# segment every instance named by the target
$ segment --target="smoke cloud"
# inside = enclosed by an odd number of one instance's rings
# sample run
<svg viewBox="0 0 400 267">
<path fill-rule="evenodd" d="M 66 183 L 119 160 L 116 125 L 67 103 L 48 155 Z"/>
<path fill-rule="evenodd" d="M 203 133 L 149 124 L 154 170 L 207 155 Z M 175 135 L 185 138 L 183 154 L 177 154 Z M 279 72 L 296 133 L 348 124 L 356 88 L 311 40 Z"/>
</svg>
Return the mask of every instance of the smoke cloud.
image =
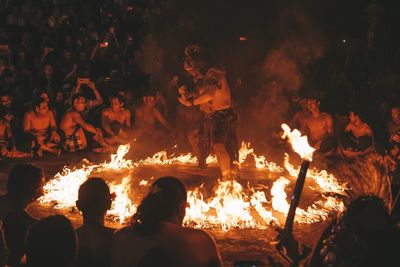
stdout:
<svg viewBox="0 0 400 267">
<path fill-rule="evenodd" d="M 256 96 L 252 100 L 251 125 L 254 125 L 253 138 L 260 140 L 266 145 L 276 143 L 276 133 L 279 128 L 281 123 L 286 122 L 290 119 L 291 104 L 290 99 L 294 96 L 299 94 L 303 87 L 307 78 L 307 74 L 312 63 L 323 55 L 324 49 L 324 44 L 323 39 L 312 24 L 308 17 L 296 9 L 284 10 L 281 15 L 281 39 L 274 48 L 267 53 L 260 74 L 260 88 Z"/>
</svg>

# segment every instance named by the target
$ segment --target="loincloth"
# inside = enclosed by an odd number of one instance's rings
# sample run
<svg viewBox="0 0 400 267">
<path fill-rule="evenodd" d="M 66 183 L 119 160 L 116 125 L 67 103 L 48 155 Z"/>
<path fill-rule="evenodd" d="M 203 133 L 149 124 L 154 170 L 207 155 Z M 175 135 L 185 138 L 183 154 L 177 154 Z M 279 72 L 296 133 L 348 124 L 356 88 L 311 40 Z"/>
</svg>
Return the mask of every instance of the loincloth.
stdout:
<svg viewBox="0 0 400 267">
<path fill-rule="evenodd" d="M 64 138 L 63 143 L 63 147 L 65 151 L 70 152 L 74 152 L 82 150 L 85 148 L 86 148 L 86 143 L 78 132 L 79 128 L 75 130 L 75 131 L 72 135 L 66 136 Z"/>
</svg>

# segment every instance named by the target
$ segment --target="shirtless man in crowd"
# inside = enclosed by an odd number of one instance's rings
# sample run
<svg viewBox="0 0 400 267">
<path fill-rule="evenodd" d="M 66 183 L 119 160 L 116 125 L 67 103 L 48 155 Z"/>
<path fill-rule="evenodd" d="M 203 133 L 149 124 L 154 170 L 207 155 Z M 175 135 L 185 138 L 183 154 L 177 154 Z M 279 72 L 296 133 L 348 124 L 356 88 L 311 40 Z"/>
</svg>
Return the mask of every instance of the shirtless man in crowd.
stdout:
<svg viewBox="0 0 400 267">
<path fill-rule="evenodd" d="M 129 110 L 125 109 L 125 101 L 122 95 L 117 94 L 117 95 L 111 97 L 111 102 L 110 107 L 103 110 L 102 113 L 102 119 L 101 121 L 104 132 L 104 136 L 108 139 L 110 144 L 123 143 L 129 142 L 128 132 L 131 126 L 131 115 Z"/>
<path fill-rule="evenodd" d="M 55 119 L 53 113 L 49 111 L 48 105 L 45 99 L 41 98 L 35 100 L 33 110 L 27 112 L 24 117 L 23 124 L 23 129 L 25 133 L 32 139 L 32 148 L 33 152 L 36 152 L 38 156 L 42 156 L 44 150 L 45 151 L 58 155 L 62 152 L 57 147 L 60 141 L 60 137 L 57 132 L 57 127 Z"/>
<path fill-rule="evenodd" d="M 155 107 L 155 96 L 152 92 L 148 92 L 143 98 L 143 105 L 137 108 L 135 114 L 135 127 L 133 136 L 136 140 L 145 136 L 149 137 L 154 140 L 158 140 L 162 139 L 164 135 L 162 131 L 156 129 L 156 124 L 157 122 L 164 126 L 168 130 L 173 134 L 173 128 L 167 121 L 163 116 Z"/>
<path fill-rule="evenodd" d="M 88 123 L 82 118 L 80 113 L 85 109 L 86 101 L 85 97 L 81 94 L 76 94 L 72 96 L 71 100 L 73 107 L 68 111 L 66 111 L 60 122 L 60 128 L 64 135 L 63 146 L 66 151 L 71 152 L 79 151 L 85 149 L 87 146 L 87 140 L 85 135 L 84 130 L 95 135 L 91 138 L 98 143 L 101 147 L 97 149 L 94 149 L 94 152 L 105 152 L 113 148 L 107 144 L 103 138 L 101 129 L 96 128 L 92 125 Z"/>
<path fill-rule="evenodd" d="M 344 131 L 345 131 L 341 140 L 341 145 L 340 149 L 343 154 L 348 157 L 355 157 L 364 155 L 374 150 L 373 143 L 373 133 L 369 125 L 362 120 L 359 113 L 360 112 L 352 111 L 349 114 L 349 122 Z"/>
<path fill-rule="evenodd" d="M 3 158 L 19 158 L 30 157 L 31 155 L 30 153 L 26 153 L 16 150 L 16 148 L 14 138 L 12 132 L 10 123 L 6 118 L 2 118 L 1 120 L 0 118 L 0 159 Z"/>
<path fill-rule="evenodd" d="M 334 131 L 333 126 L 333 119 L 331 115 L 320 111 L 320 102 L 315 99 L 308 99 L 308 108 L 310 115 L 306 118 L 304 122 L 305 132 L 309 139 L 310 144 L 318 151 L 323 154 L 329 154 L 334 152 L 336 148 L 336 143 L 333 136 Z"/>
<path fill-rule="evenodd" d="M 238 160 L 238 147 L 236 133 L 237 117 L 232 108 L 231 91 L 223 70 L 218 68 L 209 68 L 204 77 L 204 91 L 196 97 L 190 99 L 183 93 L 179 101 L 186 106 L 201 105 L 209 103 L 209 106 L 211 114 L 211 137 L 214 153 L 216 154 L 220 170 L 223 178 L 228 179 L 238 174 L 238 168 L 237 164 Z"/>
</svg>

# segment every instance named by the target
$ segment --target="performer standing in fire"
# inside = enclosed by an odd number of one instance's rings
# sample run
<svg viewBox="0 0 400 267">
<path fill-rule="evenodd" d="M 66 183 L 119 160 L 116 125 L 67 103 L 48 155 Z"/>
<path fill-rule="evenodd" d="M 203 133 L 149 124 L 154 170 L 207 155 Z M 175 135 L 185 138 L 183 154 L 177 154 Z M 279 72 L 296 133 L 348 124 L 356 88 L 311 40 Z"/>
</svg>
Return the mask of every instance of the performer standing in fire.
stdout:
<svg viewBox="0 0 400 267">
<path fill-rule="evenodd" d="M 214 67 L 209 68 L 202 58 L 201 49 L 199 46 L 188 46 L 185 50 L 186 57 L 184 65 L 186 70 L 189 72 L 197 83 L 196 89 L 194 93 L 188 92 L 184 86 L 179 89 L 181 96 L 178 100 L 185 106 L 199 106 L 204 113 L 206 118 L 209 117 L 210 127 L 210 135 L 213 150 L 217 157 L 219 167 L 223 178 L 228 179 L 238 175 L 238 147 L 236 133 L 237 121 L 237 117 L 232 108 L 231 91 L 225 75 L 225 71 L 220 68 Z M 206 128 L 207 121 L 205 118 L 201 127 Z"/>
</svg>

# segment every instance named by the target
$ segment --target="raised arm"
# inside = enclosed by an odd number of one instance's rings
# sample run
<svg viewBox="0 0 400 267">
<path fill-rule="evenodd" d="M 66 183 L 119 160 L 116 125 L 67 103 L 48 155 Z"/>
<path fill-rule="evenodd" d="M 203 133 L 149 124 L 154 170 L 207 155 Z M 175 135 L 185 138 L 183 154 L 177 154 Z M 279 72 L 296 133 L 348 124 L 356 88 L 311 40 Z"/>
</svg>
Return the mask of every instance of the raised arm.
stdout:
<svg viewBox="0 0 400 267">
<path fill-rule="evenodd" d="M 103 103 L 103 99 L 98 91 L 94 82 L 90 81 L 87 84 L 92 90 L 95 96 L 95 100 L 90 100 L 88 104 L 89 108 L 90 108 L 101 105 Z"/>
</svg>

